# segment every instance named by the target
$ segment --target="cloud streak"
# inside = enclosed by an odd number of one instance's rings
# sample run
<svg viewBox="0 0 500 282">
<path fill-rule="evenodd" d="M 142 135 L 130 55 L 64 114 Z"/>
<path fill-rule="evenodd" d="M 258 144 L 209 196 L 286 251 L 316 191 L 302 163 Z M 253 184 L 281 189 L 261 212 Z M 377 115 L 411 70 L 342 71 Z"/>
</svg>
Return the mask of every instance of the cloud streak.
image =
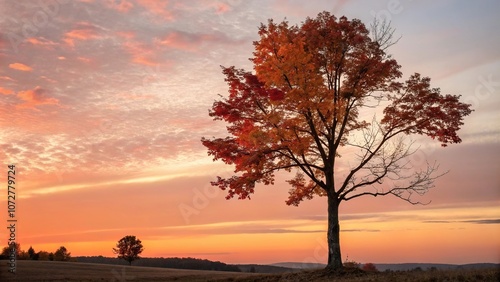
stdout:
<svg viewBox="0 0 500 282">
<path fill-rule="evenodd" d="M 33 68 L 24 64 L 20 63 L 11 63 L 10 65 L 9 63 L 9 68 L 17 70 L 26 72 L 30 72 L 33 71 Z"/>
<path fill-rule="evenodd" d="M 440 224 L 457 223 L 461 223 L 480 224 L 500 224 L 500 219 L 475 219 L 473 220 L 431 220 L 421 221 L 424 223 L 435 223 Z"/>
</svg>

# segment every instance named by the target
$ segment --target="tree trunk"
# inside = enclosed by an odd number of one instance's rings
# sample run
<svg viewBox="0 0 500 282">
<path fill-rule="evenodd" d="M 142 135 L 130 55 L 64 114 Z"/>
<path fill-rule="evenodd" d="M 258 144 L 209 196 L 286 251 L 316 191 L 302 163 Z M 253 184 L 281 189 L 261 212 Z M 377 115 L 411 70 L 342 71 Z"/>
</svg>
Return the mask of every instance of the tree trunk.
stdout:
<svg viewBox="0 0 500 282">
<path fill-rule="evenodd" d="M 340 236 L 339 213 L 339 204 L 336 195 L 331 195 L 331 193 L 328 197 L 328 228 L 327 237 L 329 252 L 327 268 L 335 270 L 341 269 L 343 267 L 341 255 L 340 242 Z"/>
</svg>

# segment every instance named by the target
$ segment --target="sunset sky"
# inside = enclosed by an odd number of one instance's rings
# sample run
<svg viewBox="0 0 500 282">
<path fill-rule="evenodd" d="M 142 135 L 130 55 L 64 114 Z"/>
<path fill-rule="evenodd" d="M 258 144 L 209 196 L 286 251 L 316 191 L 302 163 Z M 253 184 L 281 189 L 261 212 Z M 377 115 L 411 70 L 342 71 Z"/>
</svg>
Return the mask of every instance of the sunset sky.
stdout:
<svg viewBox="0 0 500 282">
<path fill-rule="evenodd" d="M 271 1 L 217 0 L 167 1 L 141 0 L 80 1 L 55 0 L 27 1 L 0 1 L 0 159 L 3 167 L 1 171 L 0 223 L 7 225 L 7 164 L 16 164 L 18 236 L 22 249 L 54 251 L 63 244 L 74 256 L 91 255 L 113 256 L 111 249 L 124 235 L 136 235 L 146 247 L 143 256 L 156 257 L 188 256 L 232 263 L 268 263 L 288 261 L 326 263 L 326 198 L 316 198 L 293 208 L 285 204 L 288 195 L 287 174 L 279 174 L 275 186 L 258 186 L 251 200 L 225 200 L 225 193 L 209 186 L 217 175 L 229 176 L 233 168 L 212 160 L 200 141 L 201 137 L 226 136 L 225 125 L 210 118 L 207 113 L 214 100 L 228 93 L 220 65 L 252 70 L 253 41 L 258 39 L 258 26 L 270 18 L 297 24 L 326 10 L 340 17 L 357 18 L 368 24 L 376 17 L 390 20 L 400 41 L 388 50 L 402 67 L 404 79 L 416 71 L 432 78 L 431 84 L 446 93 L 462 95 L 462 101 L 472 104 L 474 110 L 459 133 L 464 142 L 444 148 L 430 138 L 417 140 L 421 147 L 413 160 L 417 163 L 438 161 L 442 172 L 450 170 L 422 200 L 433 200 L 428 206 L 414 206 L 393 197 L 360 198 L 341 205 L 341 242 L 343 259 L 380 263 L 421 262 L 449 263 L 500 262 L 500 19 L 500 2 L 495 0 L 471 1 L 414 1 L 410 0 L 352 1 L 277 0 Z M 6 246 L 7 228 L 0 228 L 0 244 Z"/>
</svg>

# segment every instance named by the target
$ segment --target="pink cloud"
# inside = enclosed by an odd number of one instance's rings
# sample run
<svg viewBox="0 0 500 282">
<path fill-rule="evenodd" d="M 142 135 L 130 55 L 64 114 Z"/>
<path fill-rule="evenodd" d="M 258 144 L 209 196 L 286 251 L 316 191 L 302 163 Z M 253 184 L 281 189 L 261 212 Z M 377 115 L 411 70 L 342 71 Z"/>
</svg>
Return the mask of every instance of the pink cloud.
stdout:
<svg viewBox="0 0 500 282">
<path fill-rule="evenodd" d="M 9 64 L 9 68 L 18 70 L 22 71 L 26 71 L 30 72 L 33 71 L 33 68 L 30 67 L 21 63 L 11 63 L 13 64 Z"/>
<path fill-rule="evenodd" d="M 1 87 L 0 88 L 0 94 L 6 95 L 10 95 L 15 93 L 13 92 L 15 91 Z"/>
<path fill-rule="evenodd" d="M 219 14 L 223 14 L 231 10 L 231 7 L 225 3 L 216 3 L 215 5 L 216 13 Z"/>
<path fill-rule="evenodd" d="M 237 40 L 233 40 L 227 37 L 221 33 L 208 34 L 198 33 L 190 33 L 179 31 L 173 31 L 166 36 L 161 40 L 159 42 L 160 45 L 165 46 L 176 49 L 194 52 L 199 50 L 202 45 L 206 43 L 236 44 L 241 43 Z"/>
<path fill-rule="evenodd" d="M 183 32 L 178 31 L 174 31 L 167 35 L 164 39 L 160 41 L 160 44 L 166 46 L 177 49 L 183 50 L 194 51 L 198 50 L 201 44 L 205 41 L 211 41 L 215 40 L 214 36 L 203 34 L 194 34 Z"/>
<path fill-rule="evenodd" d="M 156 62 L 150 58 L 149 58 L 146 56 L 139 55 L 139 56 L 134 57 L 132 61 L 135 63 L 149 66 L 153 66 L 158 64 L 158 62 Z"/>
<path fill-rule="evenodd" d="M 66 33 L 63 40 L 69 45 L 72 46 L 76 45 L 75 44 L 75 40 L 85 41 L 88 40 L 97 39 L 101 37 L 100 33 L 102 29 L 90 23 L 86 22 L 81 22 L 76 25 L 76 28 Z"/>
<path fill-rule="evenodd" d="M 84 57 L 77 57 L 77 61 L 78 60 L 85 63 L 90 63 L 91 61 L 91 59 Z"/>
<path fill-rule="evenodd" d="M 21 91 L 16 95 L 25 103 L 18 105 L 18 107 L 23 108 L 35 108 L 41 105 L 59 105 L 59 100 L 55 98 L 49 97 L 47 95 L 47 91 L 43 89 L 39 86 L 38 86 L 31 90 Z"/>
<path fill-rule="evenodd" d="M 173 21 L 175 18 L 173 14 L 170 10 L 168 6 L 168 1 L 156 0 L 138 0 L 138 4 L 145 8 L 151 13 L 155 15 L 159 16 L 163 19 L 169 21 Z"/>
<path fill-rule="evenodd" d="M 0 79 L 10 81 L 15 81 L 13 79 L 7 76 L 0 76 Z"/>
<path fill-rule="evenodd" d="M 125 49 L 132 57 L 132 62 L 143 65 L 152 66 L 157 65 L 161 62 L 155 59 L 154 47 L 144 44 L 137 42 L 126 42 L 124 45 Z"/>
<path fill-rule="evenodd" d="M 48 77 L 44 76 L 41 76 L 39 77 L 51 83 L 57 83 L 57 81 Z"/>
<path fill-rule="evenodd" d="M 135 32 L 131 31 L 119 31 L 115 33 L 117 34 L 117 35 L 122 38 L 130 40 L 131 39 L 135 37 Z"/>
<path fill-rule="evenodd" d="M 126 0 L 117 1 L 113 0 L 108 0 L 106 3 L 109 8 L 113 9 L 122 13 L 126 13 L 130 11 L 134 6 L 132 3 Z"/>
<path fill-rule="evenodd" d="M 34 45 L 45 46 L 54 46 L 58 44 L 50 40 L 46 39 L 42 37 L 38 38 L 32 37 L 30 38 L 28 38 L 27 41 L 28 42 Z"/>
</svg>

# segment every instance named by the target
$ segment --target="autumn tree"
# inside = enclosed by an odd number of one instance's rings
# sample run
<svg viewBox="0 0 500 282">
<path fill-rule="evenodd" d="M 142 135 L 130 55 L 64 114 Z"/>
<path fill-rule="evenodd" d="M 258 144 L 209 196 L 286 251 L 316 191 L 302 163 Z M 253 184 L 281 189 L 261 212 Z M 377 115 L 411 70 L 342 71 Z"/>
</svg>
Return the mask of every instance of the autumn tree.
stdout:
<svg viewBox="0 0 500 282">
<path fill-rule="evenodd" d="M 114 254 L 117 254 L 119 259 L 123 259 L 127 261 L 131 265 L 134 260 L 140 259 L 140 255 L 144 249 L 141 241 L 134 236 L 128 235 L 119 240 L 115 248 L 112 249 Z"/>
<path fill-rule="evenodd" d="M 278 23 L 271 20 L 259 27 L 260 39 L 254 43 L 255 49 L 253 61 L 255 73 L 232 67 L 223 67 L 222 71 L 229 88 L 229 96 L 214 102 L 209 114 L 215 120 L 222 120 L 228 123 L 227 130 L 230 136 L 222 138 L 201 138 L 213 158 L 235 166 L 235 175 L 228 178 L 218 177 L 212 184 L 227 192 L 227 198 L 248 199 L 258 184 L 273 185 L 277 171 L 295 172 L 295 176 L 287 181 L 291 187 L 287 204 L 297 206 L 302 201 L 318 195 L 326 197 L 328 218 L 327 239 L 329 248 L 328 267 L 334 269 L 342 268 L 340 241 L 339 204 L 364 196 L 379 196 L 392 195 L 414 204 L 419 203 L 414 198 L 415 194 L 422 195 L 433 187 L 433 181 L 440 175 L 437 164 L 430 164 L 422 169 L 411 162 L 408 157 L 416 151 L 410 147 L 414 143 L 404 137 L 410 135 L 425 135 L 437 140 L 442 146 L 462 142 L 457 133 L 463 122 L 463 118 L 471 113 L 470 105 L 461 103 L 458 95 L 441 94 L 440 89 L 431 87 L 429 78 L 416 73 L 403 81 L 400 66 L 386 51 L 395 42 L 392 38 L 393 29 L 387 24 L 374 24 L 372 32 L 358 19 L 349 20 L 345 17 L 338 18 L 324 11 L 315 18 L 308 18 L 300 25 L 290 25 L 285 21 Z M 341 164 L 340 158 L 353 151 L 356 156 Z M 340 173 L 339 166 L 345 171 Z"/>
<path fill-rule="evenodd" d="M 362 270 L 366 271 L 367 272 L 378 272 L 378 269 L 376 267 L 373 263 L 367 263 L 363 265 Z"/>
</svg>

